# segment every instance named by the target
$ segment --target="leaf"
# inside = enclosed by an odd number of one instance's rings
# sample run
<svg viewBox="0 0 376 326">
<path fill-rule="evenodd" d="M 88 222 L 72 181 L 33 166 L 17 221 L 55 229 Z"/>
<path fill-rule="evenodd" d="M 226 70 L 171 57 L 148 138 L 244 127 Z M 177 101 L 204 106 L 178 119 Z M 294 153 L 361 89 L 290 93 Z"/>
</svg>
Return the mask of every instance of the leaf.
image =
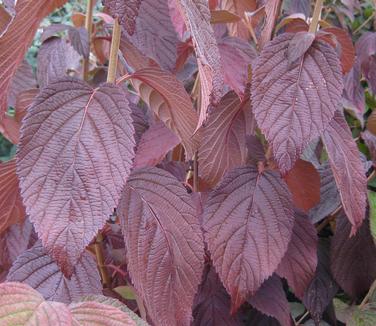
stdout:
<svg viewBox="0 0 376 326">
<path fill-rule="evenodd" d="M 204 207 L 203 218 L 203 227 L 206 232 L 205 236 L 214 266 L 221 280 L 232 299 L 232 312 L 235 312 L 246 299 L 257 291 L 265 279 L 272 275 L 285 254 L 291 237 L 294 219 L 292 207 L 291 196 L 286 185 L 277 172 L 267 171 L 260 173 L 253 167 L 244 167 L 234 169 L 227 173 L 218 187 L 211 192 Z"/>
<path fill-rule="evenodd" d="M 311 46 L 315 38 L 315 34 L 314 33 L 306 32 L 299 32 L 295 34 L 291 40 L 287 49 L 287 55 L 289 66 L 297 60 L 302 58 L 309 49 Z"/>
<path fill-rule="evenodd" d="M 306 215 L 298 211 L 295 211 L 295 218 L 292 236 L 286 253 L 278 267 L 276 272 L 279 276 L 287 279 L 289 285 L 293 290 L 296 296 L 302 299 L 305 291 L 313 278 L 316 270 L 318 260 L 317 255 L 317 237 L 315 228 Z"/>
<path fill-rule="evenodd" d="M 318 244 L 318 263 L 315 275 L 305 292 L 303 299 L 304 304 L 311 314 L 312 318 L 315 320 L 316 324 L 320 324 L 321 317 L 325 310 L 332 300 L 338 290 L 338 287 L 333 278 L 330 271 L 329 244 L 328 239 L 320 238 Z"/>
<path fill-rule="evenodd" d="M 282 283 L 278 276 L 272 275 L 269 279 L 265 280 L 259 289 L 248 301 L 252 306 L 267 316 L 272 317 L 276 319 L 280 322 L 281 326 L 291 326 L 291 320 L 289 304 L 285 295 L 283 288 Z"/>
<path fill-rule="evenodd" d="M 23 223 L 14 224 L 8 229 L 5 235 L 6 242 L 6 246 L 10 261 L 13 263 L 17 258 L 19 256 L 25 251 L 33 245 L 36 239 L 36 235 L 32 225 L 28 219 L 26 218 Z"/>
<path fill-rule="evenodd" d="M 320 175 L 312 164 L 306 161 L 299 159 L 294 166 L 288 173 L 285 178 L 287 184 L 291 193 L 292 193 L 292 198 L 295 206 L 305 212 L 307 212 L 316 205 L 320 202 Z"/>
<path fill-rule="evenodd" d="M 336 231 L 332 240 L 331 247 L 331 268 L 333 276 L 342 289 L 353 298 L 359 298 L 367 293 L 372 283 L 376 278 L 376 266 L 375 247 L 372 236 L 370 232 L 369 218 L 365 219 L 355 235 L 349 237 L 352 226 L 343 214 L 337 220 L 336 227 Z"/>
<path fill-rule="evenodd" d="M 196 326 L 217 325 L 226 326 L 232 326 L 241 325 L 239 318 L 230 314 L 231 300 L 213 267 L 209 266 L 205 272 L 205 275 L 198 294 L 195 299 L 194 309 L 193 313 L 194 319 L 193 325 Z"/>
<path fill-rule="evenodd" d="M 7 95 L 12 78 L 16 72 L 18 67 L 21 63 L 28 48 L 32 41 L 42 19 L 56 8 L 64 4 L 67 0 L 39 0 L 31 2 L 28 0 L 18 0 L 15 5 L 15 16 L 5 32 L 0 39 L 0 99 L 0 121 L 7 109 Z"/>
<path fill-rule="evenodd" d="M 241 101 L 235 92 L 231 91 L 224 96 L 216 109 L 209 117 L 206 125 L 202 130 L 201 143 L 198 156 L 199 167 L 199 172 L 201 176 L 210 186 L 214 187 L 221 179 L 226 171 L 238 166 L 245 164 L 247 155 L 246 146 L 247 115 L 250 115 L 250 103 L 248 99 Z"/>
<path fill-rule="evenodd" d="M 9 162 L 0 163 L 0 234 L 2 233 L 12 225 L 23 221 L 26 215 L 19 189 L 19 182 L 16 173 L 16 161 L 14 160 L 7 161 Z"/>
<path fill-rule="evenodd" d="M 352 314 L 351 318 L 347 321 L 346 325 L 351 326 L 372 326 L 376 324 L 376 307 L 375 303 L 370 303 L 368 304 L 367 304 L 363 307 L 355 309 Z"/>
<path fill-rule="evenodd" d="M 333 43 L 335 49 L 339 49 L 338 50 L 340 57 L 342 68 L 342 72 L 345 74 L 349 72 L 354 65 L 355 57 L 355 49 L 351 37 L 348 32 L 342 29 L 335 27 L 328 27 L 323 29 L 319 31 L 318 37 L 323 37 L 323 39 L 327 41 L 331 44 Z M 329 39 L 324 35 L 329 32 Z"/>
<path fill-rule="evenodd" d="M 135 313 L 125 305 L 116 299 L 108 297 L 101 295 L 89 295 L 91 296 L 86 296 L 82 298 L 81 299 L 82 302 L 88 301 L 101 303 L 110 306 L 112 306 L 119 309 L 124 312 L 131 317 L 132 320 L 134 320 L 137 326 L 148 326 L 149 324 L 145 321 L 142 319 Z"/>
<path fill-rule="evenodd" d="M 367 130 L 366 130 L 360 134 L 365 143 L 368 148 L 372 162 L 376 162 L 376 136 Z"/>
<path fill-rule="evenodd" d="M 284 1 L 283 5 L 285 10 L 287 14 L 303 13 L 305 16 L 305 17 L 309 17 L 310 13 L 310 0 L 286 0 L 288 1 Z"/>
<path fill-rule="evenodd" d="M 356 231 L 360 226 L 365 216 L 366 203 L 367 181 L 363 165 L 360 159 L 360 155 L 356 144 L 352 137 L 351 132 L 341 112 L 337 111 L 333 119 L 326 130 L 322 133 L 322 139 L 328 153 L 329 160 L 338 189 L 340 194 L 343 207 L 347 217 L 353 226 L 352 228 L 351 235 L 354 235 Z"/>
<path fill-rule="evenodd" d="M 136 19 L 139 13 L 140 5 L 141 7 L 142 0 L 104 0 L 103 2 L 104 6 L 108 9 L 110 14 L 115 18 L 117 17 L 119 18 L 119 22 L 125 29 L 129 35 L 133 35 L 136 25 Z"/>
<path fill-rule="evenodd" d="M 123 298 L 127 300 L 136 300 L 136 296 L 134 291 L 132 287 L 128 286 L 119 286 L 113 289 L 116 293 L 117 293 Z"/>
<path fill-rule="evenodd" d="M 237 16 L 236 14 L 226 10 L 215 10 L 211 11 L 211 16 L 210 23 L 212 24 L 231 23 L 237 22 L 241 20 L 241 17 Z"/>
<path fill-rule="evenodd" d="M 70 70 L 75 70 L 80 64 L 80 56 L 73 48 L 73 47 L 64 40 L 59 38 L 52 38 L 43 43 L 38 53 L 37 76 L 38 82 L 41 87 L 45 87 L 46 85 L 66 76 Z"/>
<path fill-rule="evenodd" d="M 157 1 L 153 0 L 142 0 L 139 11 L 139 15 L 136 21 L 136 27 L 134 33 L 126 38 L 144 55 L 153 59 L 165 70 L 172 71 L 175 66 L 177 54 L 177 45 L 179 41 L 177 33 L 176 33 L 169 14 L 168 0 L 161 0 Z M 134 1 L 141 1 L 139 0 L 131 0 Z"/>
<path fill-rule="evenodd" d="M 136 324 L 130 317 L 129 315 L 123 312 L 119 309 L 115 307 L 97 302 L 91 302 L 87 301 L 85 302 L 73 303 L 69 305 L 74 321 L 79 325 L 83 325 L 87 326 L 92 325 L 100 325 L 123 326 L 135 326 Z"/>
<path fill-rule="evenodd" d="M 170 129 L 179 137 L 183 144 L 186 151 L 187 159 L 192 158 L 198 146 L 197 141 L 193 136 L 197 122 L 197 115 L 193 108 L 191 100 L 182 83 L 173 75 L 156 67 L 140 69 L 131 75 L 133 84 L 140 97 L 145 101 L 158 117 Z"/>
<path fill-rule="evenodd" d="M 376 239 L 376 193 L 372 191 L 368 191 L 368 196 L 370 215 L 369 213 L 370 226 L 371 234 L 374 240 L 375 243 Z"/>
<path fill-rule="evenodd" d="M 320 202 L 314 207 L 309 211 L 309 216 L 313 224 L 322 220 L 326 217 L 332 213 L 338 208 L 341 203 L 341 199 L 337 188 L 334 176 L 329 163 L 325 163 L 317 169 L 320 175 L 320 181 L 321 185 L 320 192 Z"/>
<path fill-rule="evenodd" d="M 270 0 L 265 3 L 265 13 L 266 15 L 264 27 L 263 27 L 259 41 L 259 45 L 261 49 L 267 44 L 267 42 L 271 40 L 273 29 L 277 20 L 280 9 L 280 8 L 282 1 L 280 0 Z"/>
<path fill-rule="evenodd" d="M 207 1 L 203 0 L 177 0 L 179 5 L 180 12 L 184 18 L 187 27 L 191 34 L 198 64 L 200 80 L 201 99 L 200 103 L 199 118 L 197 128 L 198 129 L 203 125 L 208 115 L 209 105 L 214 105 L 218 104 L 223 94 L 223 77 L 220 54 L 212 26 L 210 24 L 210 20 L 211 16 Z"/>
<path fill-rule="evenodd" d="M 0 284 L 0 320 L 3 325 L 41 325 L 45 326 L 94 325 L 129 326 L 136 326 L 135 322 L 125 313 L 119 309 L 113 306 L 93 301 L 87 301 L 75 303 L 68 306 L 62 303 L 50 301 L 44 301 L 43 297 L 36 291 L 27 285 L 15 282 L 9 282 Z"/>
<path fill-rule="evenodd" d="M 172 175 L 158 168 L 146 168 L 134 171 L 128 180 L 117 211 L 120 217 L 126 248 L 129 272 L 135 287 L 144 301 L 149 314 L 154 323 L 160 325 L 189 325 L 191 321 L 193 300 L 200 282 L 204 265 L 204 245 L 195 207 L 190 196 L 182 184 L 175 179 Z"/>
<path fill-rule="evenodd" d="M 184 20 L 178 8 L 178 2 L 175 0 L 168 0 L 169 13 L 171 20 L 176 32 L 181 40 L 182 39 L 183 39 L 185 34 L 187 30 Z"/>
<path fill-rule="evenodd" d="M 247 83 L 248 83 L 248 68 L 257 56 L 256 50 L 247 42 L 235 37 L 226 37 L 218 43 L 224 75 L 224 82 L 237 93 L 239 97 L 243 98 Z"/>
<path fill-rule="evenodd" d="M 137 149 L 135 158 L 133 166 L 134 169 L 143 167 L 154 166 L 161 162 L 167 153 L 180 143 L 179 138 L 171 131 L 161 122 L 155 122 L 141 137 L 140 142 Z"/>
<path fill-rule="evenodd" d="M 56 326 L 69 324 L 70 314 L 68 309 L 64 304 L 53 302 L 45 302 L 42 296 L 36 291 L 27 285 L 21 284 L 22 283 L 9 282 L 9 283 L 0 283 L 0 322 L 4 325 L 36 325 L 38 319 L 42 321 L 41 325 L 50 326 L 56 325 Z M 59 320 L 58 315 L 64 316 L 65 322 Z M 47 322 L 47 316 L 50 317 L 50 322 Z"/>
<path fill-rule="evenodd" d="M 283 174 L 291 169 L 308 143 L 318 137 L 323 130 L 327 127 L 334 114 L 340 102 L 343 86 L 339 61 L 336 53 L 331 46 L 322 41 L 315 40 L 302 59 L 289 66 L 287 55 L 287 51 L 294 34 L 285 33 L 277 37 L 264 48 L 255 63 L 252 88 L 252 103 L 256 120 L 259 126 L 272 146 L 274 156 Z"/>
<path fill-rule="evenodd" d="M 23 197 L 30 219 L 48 251 L 57 262 L 65 275 L 69 277 L 82 252 L 103 225 L 118 203 L 121 191 L 129 174 L 134 154 L 134 130 L 126 95 L 121 88 L 109 84 L 93 89 L 84 82 L 76 79 L 66 78 L 46 86 L 37 97 L 24 119 L 18 157 L 17 170 Z"/>
<path fill-rule="evenodd" d="M 95 294 L 99 294 L 103 291 L 98 271 L 95 260 L 91 257 L 89 253 L 83 253 L 79 260 L 75 265 L 74 271 L 70 279 L 65 278 L 57 265 L 47 253 L 39 241 L 34 246 L 20 255 L 13 264 L 7 277 L 7 281 L 26 283 L 43 295 L 44 299 L 68 303 L 77 300 L 84 295 Z"/>
</svg>

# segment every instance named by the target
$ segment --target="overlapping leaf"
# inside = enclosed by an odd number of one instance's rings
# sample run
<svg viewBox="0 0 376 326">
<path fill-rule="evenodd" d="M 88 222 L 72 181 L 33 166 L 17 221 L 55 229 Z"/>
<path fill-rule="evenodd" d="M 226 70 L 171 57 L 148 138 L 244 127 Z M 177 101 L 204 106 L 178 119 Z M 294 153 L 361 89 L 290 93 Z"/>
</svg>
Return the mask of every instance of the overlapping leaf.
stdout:
<svg viewBox="0 0 376 326">
<path fill-rule="evenodd" d="M 210 266 L 207 271 L 203 279 L 203 282 L 200 287 L 199 292 L 195 300 L 195 307 L 193 312 L 194 320 L 193 325 L 198 326 L 215 325 L 232 326 L 241 325 L 240 318 L 230 315 L 231 300 L 228 294 L 222 284 L 217 274 L 212 266 Z"/>
<path fill-rule="evenodd" d="M 292 236 L 286 253 L 278 267 L 277 272 L 278 275 L 287 279 L 289 285 L 293 290 L 296 296 L 303 299 L 304 293 L 314 276 L 317 266 L 317 240 L 316 229 L 307 216 L 298 211 L 295 211 L 295 218 Z"/>
<path fill-rule="evenodd" d="M 87 253 L 83 253 L 79 261 L 75 266 L 74 271 L 70 279 L 65 278 L 57 265 L 47 253 L 39 241 L 31 248 L 20 255 L 13 264 L 7 277 L 7 281 L 19 282 L 27 284 L 42 294 L 45 299 L 67 303 L 77 300 L 84 295 L 95 294 L 99 294 L 103 291 L 98 271 L 95 260 Z"/>
<path fill-rule="evenodd" d="M 289 304 L 285 295 L 283 288 L 282 283 L 278 276 L 273 275 L 263 283 L 259 289 L 248 301 L 252 306 L 267 316 L 272 317 L 276 319 L 280 322 L 281 326 L 291 326 L 291 321 Z"/>
<path fill-rule="evenodd" d="M 302 160 L 298 160 L 292 169 L 288 173 L 285 178 L 287 184 L 292 195 L 293 201 L 296 207 L 304 211 L 304 212 L 308 212 L 312 208 L 320 202 L 320 175 L 312 164 L 306 161 Z"/>
<path fill-rule="evenodd" d="M 41 325 L 45 326 L 94 325 L 129 326 L 136 326 L 135 322 L 125 313 L 112 305 L 91 301 L 85 301 L 72 304 L 68 306 L 62 303 L 51 301 L 45 301 L 39 293 L 27 285 L 16 282 L 8 282 L 0 284 L 0 321 L 2 325 Z"/>
<path fill-rule="evenodd" d="M 197 128 L 201 127 L 207 118 L 209 105 L 218 103 L 222 97 L 223 89 L 223 77 L 220 54 L 212 26 L 210 24 L 210 20 L 211 16 L 208 4 L 205 0 L 177 0 L 179 3 L 179 7 L 185 21 L 186 25 L 192 36 L 194 46 L 198 64 L 201 90 L 200 111 L 198 124 Z"/>
<path fill-rule="evenodd" d="M 52 82 L 60 78 L 67 76 L 70 70 L 74 71 L 80 64 L 80 55 L 75 51 L 71 45 L 64 40 L 59 38 L 51 38 L 42 44 L 38 54 L 37 78 L 40 86 L 43 87 Z"/>
<path fill-rule="evenodd" d="M 44 245 L 67 277 L 73 273 L 73 267 L 84 249 L 104 223 L 117 205 L 121 190 L 128 176 L 134 155 L 134 130 L 126 95 L 122 89 L 116 86 L 106 84 L 94 90 L 83 81 L 67 78 L 50 84 L 43 89 L 28 112 L 24 120 L 18 158 L 18 172 L 22 194 L 29 215 Z"/>
<path fill-rule="evenodd" d="M 282 172 L 286 172 L 291 169 L 306 145 L 317 137 L 328 125 L 340 103 L 343 85 L 342 76 L 340 65 L 336 52 L 330 45 L 322 41 L 315 41 L 305 54 L 293 64 L 289 65 L 286 53 L 294 34 L 286 33 L 277 37 L 265 47 L 256 61 L 254 70 L 252 92 L 252 100 L 255 117 L 259 126 L 272 146 L 274 156 Z"/>
<path fill-rule="evenodd" d="M 179 138 L 171 131 L 161 122 L 157 122 L 150 127 L 142 136 L 138 145 L 134 162 L 133 168 L 140 168 L 150 166 L 154 166 L 161 162 L 167 153 L 180 143 Z"/>
<path fill-rule="evenodd" d="M 32 41 L 35 33 L 42 19 L 48 14 L 56 8 L 64 4 L 67 0 L 39 0 L 31 2 L 27 0 L 21 0 L 16 3 L 14 8 L 16 15 L 0 39 L 0 121 L 7 109 L 7 93 L 12 79 L 18 67 L 23 60 L 28 47 Z"/>
<path fill-rule="evenodd" d="M 267 44 L 267 42 L 271 40 L 272 34 L 274 27 L 275 24 L 278 17 L 279 11 L 282 1 L 280 0 L 270 0 L 265 3 L 265 13 L 266 17 L 265 19 L 265 23 L 262 30 L 259 42 L 260 42 L 259 45 L 261 49 Z"/>
<path fill-rule="evenodd" d="M 108 9 L 111 15 L 119 18 L 120 23 L 131 36 L 134 33 L 136 22 L 135 22 L 139 12 L 139 10 L 142 0 L 104 0 L 104 4 Z"/>
<path fill-rule="evenodd" d="M 354 298 L 359 298 L 366 294 L 372 283 L 376 278 L 376 266 L 375 245 L 370 230 L 369 219 L 365 220 L 355 236 L 349 237 L 352 226 L 343 214 L 337 220 L 337 224 L 336 231 L 331 244 L 331 269 L 334 277 L 337 282 L 345 292 Z"/>
<path fill-rule="evenodd" d="M 12 225 L 23 221 L 26 215 L 19 189 L 19 182 L 16 173 L 16 160 L 11 160 L 11 161 L 0 163 L 0 234 L 4 232 L 6 229 Z"/>
<path fill-rule="evenodd" d="M 151 67 L 136 71 L 131 77 L 135 88 L 141 97 L 164 123 L 170 129 L 180 138 L 185 148 L 187 154 L 187 158 L 191 158 L 198 146 L 197 141 L 193 136 L 197 123 L 197 115 L 193 108 L 191 100 L 182 83 L 173 75 L 156 67 L 151 69 Z"/>
<path fill-rule="evenodd" d="M 318 243 L 318 263 L 315 275 L 305 292 L 303 302 L 306 307 L 310 312 L 312 317 L 318 325 L 322 316 L 322 315 L 334 297 L 338 290 L 338 286 L 335 282 L 331 274 L 330 269 L 329 244 L 328 239 L 321 238 Z"/>
<path fill-rule="evenodd" d="M 202 235 L 195 209 L 191 198 L 184 187 L 170 174 L 163 170 L 156 168 L 144 168 L 136 171 L 130 176 L 121 199 L 118 210 L 125 240 L 129 272 L 134 284 L 144 301 L 148 311 L 154 323 L 160 325 L 190 325 L 192 317 L 192 308 L 193 300 L 200 282 L 204 265 L 204 248 Z"/>
<path fill-rule="evenodd" d="M 277 172 L 267 171 L 260 173 L 253 167 L 244 167 L 232 170 L 226 175 L 218 187 L 210 193 L 203 212 L 204 229 L 206 233 L 206 239 L 214 266 L 232 299 L 232 311 L 236 311 L 239 307 L 249 296 L 257 291 L 265 279 L 272 275 L 285 254 L 292 234 L 294 219 L 290 192 Z"/>
<path fill-rule="evenodd" d="M 216 109 L 209 117 L 206 125 L 202 130 L 201 142 L 198 155 L 199 163 L 199 172 L 202 178 L 211 186 L 215 186 L 223 176 L 227 170 L 245 164 L 247 155 L 246 146 L 247 119 L 247 115 L 250 115 L 250 103 L 248 99 L 241 101 L 236 93 L 232 91 L 224 96 Z"/>
<path fill-rule="evenodd" d="M 367 192 L 367 182 L 363 165 L 361 161 L 359 152 L 356 144 L 352 137 L 351 132 L 341 112 L 337 111 L 334 118 L 330 123 L 327 129 L 323 132 L 322 139 L 328 153 L 329 160 L 338 189 L 340 194 L 343 207 L 346 214 L 353 227 L 351 234 L 353 235 L 361 224 L 365 216 Z"/>
</svg>

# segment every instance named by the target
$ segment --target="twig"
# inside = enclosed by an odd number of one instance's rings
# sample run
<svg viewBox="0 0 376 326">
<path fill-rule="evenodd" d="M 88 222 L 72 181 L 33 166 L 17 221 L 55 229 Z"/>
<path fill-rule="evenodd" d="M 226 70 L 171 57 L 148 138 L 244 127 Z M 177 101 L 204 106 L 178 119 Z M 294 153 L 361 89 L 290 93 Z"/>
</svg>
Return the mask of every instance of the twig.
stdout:
<svg viewBox="0 0 376 326">
<path fill-rule="evenodd" d="M 308 316 L 309 312 L 308 309 L 304 314 L 295 324 L 296 325 L 300 325 L 301 322 Z"/>
<path fill-rule="evenodd" d="M 119 44 L 120 46 L 121 29 L 117 17 L 114 21 L 111 46 L 110 53 L 110 57 L 108 70 L 107 81 L 109 83 L 115 83 L 117 66 L 118 56 Z"/>
<path fill-rule="evenodd" d="M 309 32 L 314 33 L 318 32 L 317 31 L 319 20 L 320 20 L 321 12 L 323 4 L 323 0 L 317 0 L 315 4 L 312 20 L 309 27 Z"/>
<path fill-rule="evenodd" d="M 89 39 L 89 48 L 90 50 L 91 42 L 92 27 L 93 9 L 93 0 L 88 0 L 87 3 L 85 21 L 85 27 L 88 33 Z M 90 62 L 90 53 L 88 58 L 84 58 L 83 65 L 83 78 L 86 82 L 88 79 L 89 68 Z"/>
<path fill-rule="evenodd" d="M 111 279 L 109 275 L 108 274 L 107 269 L 104 263 L 103 248 L 103 234 L 99 233 L 96 239 L 94 246 L 95 253 L 97 261 L 98 268 L 101 276 L 103 285 L 110 287 L 111 283 Z"/>
</svg>

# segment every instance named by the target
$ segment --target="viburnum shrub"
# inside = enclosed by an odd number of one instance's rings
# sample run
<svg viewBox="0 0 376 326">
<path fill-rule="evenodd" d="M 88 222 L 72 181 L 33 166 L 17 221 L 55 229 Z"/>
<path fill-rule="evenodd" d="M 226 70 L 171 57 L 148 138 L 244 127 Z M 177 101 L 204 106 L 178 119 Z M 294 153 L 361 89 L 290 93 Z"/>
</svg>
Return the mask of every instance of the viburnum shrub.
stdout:
<svg viewBox="0 0 376 326">
<path fill-rule="evenodd" d="M 155 325 L 159 326 L 212 325 L 376 325 L 376 189 L 374 164 L 376 160 L 376 39 L 375 5 L 373 1 L 247 0 L 111 0 L 95 1 L 35 0 L 3 0 L 0 5 L 0 255 L 0 325 Z"/>
</svg>

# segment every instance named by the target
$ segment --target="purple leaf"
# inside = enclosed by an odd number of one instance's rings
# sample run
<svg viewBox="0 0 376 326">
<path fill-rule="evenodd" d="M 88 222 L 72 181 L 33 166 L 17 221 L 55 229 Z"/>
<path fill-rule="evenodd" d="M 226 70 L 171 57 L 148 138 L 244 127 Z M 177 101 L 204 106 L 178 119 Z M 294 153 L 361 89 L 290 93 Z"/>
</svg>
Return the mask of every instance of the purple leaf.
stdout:
<svg viewBox="0 0 376 326">
<path fill-rule="evenodd" d="M 330 303 L 338 290 L 338 286 L 333 279 L 330 270 L 329 245 L 328 239 L 323 238 L 319 240 L 318 247 L 318 263 L 315 275 L 305 292 L 303 302 L 306 307 L 317 324 L 319 324 L 322 315 L 326 308 Z"/>
<path fill-rule="evenodd" d="M 179 138 L 171 131 L 165 126 L 163 122 L 156 122 L 143 134 L 138 145 L 134 162 L 133 167 L 134 169 L 138 168 L 149 167 L 154 166 L 161 162 L 167 153 L 180 143 Z"/>
<path fill-rule="evenodd" d="M 222 98 L 218 106 L 209 117 L 206 124 L 202 129 L 201 142 L 198 155 L 199 165 L 199 172 L 201 176 L 210 186 L 214 187 L 228 170 L 245 164 L 247 156 L 246 146 L 247 116 L 251 115 L 249 99 L 241 101 L 235 92 L 231 91 Z"/>
<path fill-rule="evenodd" d="M 39 241 L 34 246 L 19 256 L 13 264 L 7 277 L 7 281 L 21 282 L 29 285 L 43 295 L 44 299 L 68 303 L 77 300 L 84 295 L 95 294 L 99 294 L 103 291 L 96 263 L 89 253 L 84 252 L 79 261 L 75 265 L 74 271 L 70 279 L 65 278 L 57 265 L 47 253 Z"/>
<path fill-rule="evenodd" d="M 202 234 L 194 205 L 190 196 L 182 184 L 166 171 L 156 168 L 145 168 L 133 172 L 129 178 L 120 202 L 118 210 L 124 236 L 130 276 L 137 290 L 144 301 L 149 314 L 154 323 L 160 325 L 190 325 L 192 317 L 192 306 L 194 298 L 201 280 L 204 264 L 204 247 Z"/>
<path fill-rule="evenodd" d="M 225 326 L 232 326 L 241 325 L 239 318 L 230 314 L 231 300 L 213 267 L 209 266 L 206 272 L 198 293 L 195 299 L 194 311 L 193 312 L 194 320 L 193 325 L 196 326 L 218 325 Z"/>
<path fill-rule="evenodd" d="M 291 238 L 294 220 L 291 195 L 286 185 L 277 172 L 267 171 L 260 173 L 253 167 L 235 168 L 227 173 L 220 184 L 213 192 L 209 193 L 209 197 L 204 207 L 203 220 L 203 226 L 206 233 L 206 239 L 214 266 L 221 280 L 232 299 L 232 312 L 235 312 L 246 299 L 257 291 L 265 279 L 271 276 L 281 261 L 286 252 Z"/>
<path fill-rule="evenodd" d="M 269 279 L 265 280 L 259 289 L 252 297 L 247 300 L 252 306 L 267 316 L 272 317 L 276 319 L 280 322 L 281 326 L 291 326 L 292 324 L 290 313 L 290 307 L 284 292 L 281 280 L 278 276 L 272 275 Z"/>
<path fill-rule="evenodd" d="M 295 219 L 291 241 L 290 242 L 286 253 L 278 267 L 277 272 L 278 275 L 287 279 L 289 285 L 293 290 L 296 296 L 302 299 L 306 289 L 314 276 L 317 265 L 317 237 L 315 228 L 306 215 L 298 211 L 295 211 Z"/>
<path fill-rule="evenodd" d="M 351 132 L 341 112 L 336 111 L 336 114 L 326 130 L 322 133 L 322 139 L 327 151 L 331 168 L 340 194 L 343 207 L 348 218 L 353 226 L 351 234 L 353 235 L 360 226 L 365 216 L 367 192 L 367 181 L 363 164 L 361 161 L 359 152 L 356 144 L 352 137 Z"/>
<path fill-rule="evenodd" d="M 315 38 L 315 34 L 314 33 L 306 32 L 299 32 L 295 34 L 291 40 L 287 49 L 287 57 L 289 65 L 291 65 L 297 60 L 302 58 L 309 49 L 311 46 Z"/>
<path fill-rule="evenodd" d="M 103 2 L 104 6 L 108 9 L 110 14 L 114 17 L 119 17 L 119 22 L 125 29 L 130 36 L 134 33 L 136 24 L 136 18 L 138 17 L 141 4 L 144 0 L 104 0 Z"/>
<path fill-rule="evenodd" d="M 272 146 L 274 156 L 282 172 L 285 173 L 292 168 L 294 164 L 310 141 L 315 140 L 327 126 L 334 115 L 334 113 L 340 102 L 343 88 L 342 75 L 339 60 L 335 51 L 330 45 L 322 41 L 315 40 L 304 56 L 293 64 L 289 65 L 287 54 L 290 42 L 295 34 L 286 33 L 277 37 L 265 47 L 256 61 L 254 71 L 252 89 L 252 103 L 256 120 L 259 126 Z"/>
<path fill-rule="evenodd" d="M 218 47 L 212 26 L 210 24 L 211 16 L 207 1 L 203 0 L 177 0 L 179 5 L 180 12 L 184 18 L 187 27 L 191 34 L 197 59 L 200 78 L 201 92 L 201 96 L 200 111 L 197 129 L 201 127 L 208 115 L 209 105 L 213 104 L 216 105 L 220 100 L 223 94 L 223 77 L 220 53 Z"/>
<path fill-rule="evenodd" d="M 370 230 L 369 219 L 367 218 L 354 236 L 349 237 L 352 227 L 343 213 L 337 220 L 336 229 L 334 236 L 331 243 L 331 270 L 333 275 L 339 286 L 348 294 L 353 298 L 359 298 L 366 294 L 372 283 L 376 278 L 376 266 L 375 245 Z"/>
<path fill-rule="evenodd" d="M 131 114 L 125 92 L 121 88 L 109 84 L 93 89 L 83 81 L 66 77 L 46 86 L 37 97 L 24 119 L 18 156 L 17 171 L 20 178 L 20 185 L 27 212 L 45 246 L 61 268 L 66 276 L 72 275 L 74 266 L 82 252 L 103 225 L 118 203 L 121 191 L 129 174 L 134 154 L 134 129 L 132 123 Z"/>
</svg>

